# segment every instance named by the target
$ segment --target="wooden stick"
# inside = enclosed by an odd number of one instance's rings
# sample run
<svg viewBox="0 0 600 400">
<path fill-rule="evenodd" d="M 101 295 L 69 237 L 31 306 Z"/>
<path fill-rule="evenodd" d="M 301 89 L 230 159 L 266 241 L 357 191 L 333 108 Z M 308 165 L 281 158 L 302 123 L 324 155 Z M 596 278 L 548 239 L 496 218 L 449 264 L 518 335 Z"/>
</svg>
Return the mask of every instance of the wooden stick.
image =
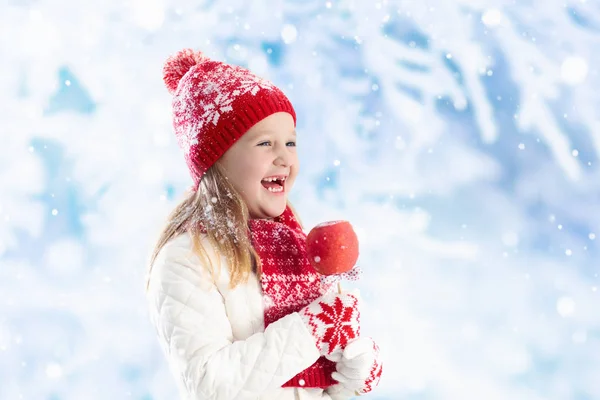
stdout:
<svg viewBox="0 0 600 400">
<path fill-rule="evenodd" d="M 342 292 L 341 281 L 338 281 L 338 294 L 342 294 Z"/>
</svg>

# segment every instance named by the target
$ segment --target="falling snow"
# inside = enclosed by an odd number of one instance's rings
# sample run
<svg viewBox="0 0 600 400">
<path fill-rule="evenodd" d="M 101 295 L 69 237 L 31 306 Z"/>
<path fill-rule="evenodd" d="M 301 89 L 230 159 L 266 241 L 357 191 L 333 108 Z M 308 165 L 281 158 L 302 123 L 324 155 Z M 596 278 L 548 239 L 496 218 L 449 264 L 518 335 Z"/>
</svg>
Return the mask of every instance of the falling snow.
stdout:
<svg viewBox="0 0 600 400">
<path fill-rule="evenodd" d="M 172 99 L 161 81 L 162 62 L 182 41 L 214 58 L 257 69 L 265 79 L 245 81 L 239 93 L 220 93 L 218 82 L 207 78 L 198 89 L 214 94 L 207 103 L 192 102 L 208 124 L 226 121 L 238 95 L 268 90 L 274 83 L 290 97 L 296 109 L 300 173 L 290 197 L 306 228 L 341 219 L 351 221 L 360 239 L 362 279 L 342 284 L 361 289 L 364 301 L 363 333 L 374 337 L 385 351 L 384 381 L 373 396 L 383 399 L 412 398 L 467 399 L 496 398 L 526 400 L 599 399 L 600 391 L 593 365 L 600 365 L 598 304 L 600 199 L 598 116 L 600 88 L 597 23 L 600 14 L 593 1 L 551 2 L 432 1 L 378 2 L 286 1 L 276 4 L 235 0 L 197 5 L 167 1 L 99 2 L 70 2 L 66 8 L 43 0 L 11 3 L 0 14 L 5 39 L 0 46 L 5 67 L 3 78 L 0 214 L 0 376 L 4 377 L 0 397 L 9 399 L 74 398 L 118 398 L 176 398 L 176 389 L 147 319 L 142 289 L 148 256 L 164 221 L 191 183 L 179 146 L 187 156 L 198 144 L 199 121 L 191 121 L 177 141 L 173 131 Z M 220 237 L 241 238 L 231 213 L 216 218 L 215 210 L 233 197 L 207 192 L 205 212 L 194 223 L 210 226 Z M 184 120 L 191 110 L 180 110 Z"/>
</svg>

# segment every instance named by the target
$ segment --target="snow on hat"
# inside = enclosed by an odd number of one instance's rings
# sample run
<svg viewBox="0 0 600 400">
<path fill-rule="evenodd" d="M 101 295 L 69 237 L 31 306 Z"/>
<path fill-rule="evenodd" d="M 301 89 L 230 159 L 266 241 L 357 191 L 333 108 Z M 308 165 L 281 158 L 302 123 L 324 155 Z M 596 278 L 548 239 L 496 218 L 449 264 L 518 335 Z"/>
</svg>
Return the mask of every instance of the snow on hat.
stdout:
<svg viewBox="0 0 600 400">
<path fill-rule="evenodd" d="M 293 106 L 284 93 L 270 82 L 255 75 L 245 68 L 226 64 L 209 58 L 200 52 L 185 48 L 167 59 L 163 68 L 163 80 L 168 90 L 173 96 L 173 124 L 178 143 L 184 152 L 184 156 L 196 189 L 205 172 L 245 133 L 255 124 L 272 114 L 279 112 L 286 112 L 292 115 L 295 125 L 296 116 Z"/>
</svg>

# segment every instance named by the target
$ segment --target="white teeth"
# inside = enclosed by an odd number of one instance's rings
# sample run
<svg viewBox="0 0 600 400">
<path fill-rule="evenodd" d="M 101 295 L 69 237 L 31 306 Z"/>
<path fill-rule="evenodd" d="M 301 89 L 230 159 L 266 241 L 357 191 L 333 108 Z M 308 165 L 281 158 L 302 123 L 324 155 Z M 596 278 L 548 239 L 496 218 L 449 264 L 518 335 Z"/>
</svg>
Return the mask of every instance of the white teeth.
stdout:
<svg viewBox="0 0 600 400">
<path fill-rule="evenodd" d="M 283 182 L 287 178 L 283 177 L 285 178 L 266 178 L 262 180 L 264 181 L 271 182 L 276 181 L 278 180 Z"/>
<path fill-rule="evenodd" d="M 266 189 L 268 190 L 275 193 L 281 192 L 283 191 L 283 187 L 275 188 L 270 187 Z"/>
</svg>

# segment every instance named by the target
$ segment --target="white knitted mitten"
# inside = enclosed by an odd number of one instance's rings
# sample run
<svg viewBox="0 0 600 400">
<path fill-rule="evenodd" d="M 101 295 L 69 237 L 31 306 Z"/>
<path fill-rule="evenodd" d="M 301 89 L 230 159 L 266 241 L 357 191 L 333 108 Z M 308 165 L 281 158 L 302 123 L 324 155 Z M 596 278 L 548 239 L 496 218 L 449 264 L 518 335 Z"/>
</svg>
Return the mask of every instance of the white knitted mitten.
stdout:
<svg viewBox="0 0 600 400">
<path fill-rule="evenodd" d="M 360 315 L 358 307 L 358 298 L 354 295 L 350 293 L 344 293 L 340 294 L 332 292 L 321 297 L 299 311 L 300 316 L 316 340 L 317 347 L 319 348 L 321 355 L 329 355 L 333 353 L 341 353 L 346 344 L 359 337 L 360 331 Z"/>
<path fill-rule="evenodd" d="M 344 389 L 355 392 L 355 394 L 364 394 L 369 392 L 378 385 L 381 378 L 382 370 L 382 364 L 379 353 L 379 348 L 372 338 L 368 337 L 362 337 L 348 343 L 341 356 L 337 355 L 327 356 L 330 360 L 337 362 L 336 371 L 331 376 L 338 381 L 340 386 L 338 390 Z M 332 391 L 335 392 L 335 386 Z"/>
</svg>

